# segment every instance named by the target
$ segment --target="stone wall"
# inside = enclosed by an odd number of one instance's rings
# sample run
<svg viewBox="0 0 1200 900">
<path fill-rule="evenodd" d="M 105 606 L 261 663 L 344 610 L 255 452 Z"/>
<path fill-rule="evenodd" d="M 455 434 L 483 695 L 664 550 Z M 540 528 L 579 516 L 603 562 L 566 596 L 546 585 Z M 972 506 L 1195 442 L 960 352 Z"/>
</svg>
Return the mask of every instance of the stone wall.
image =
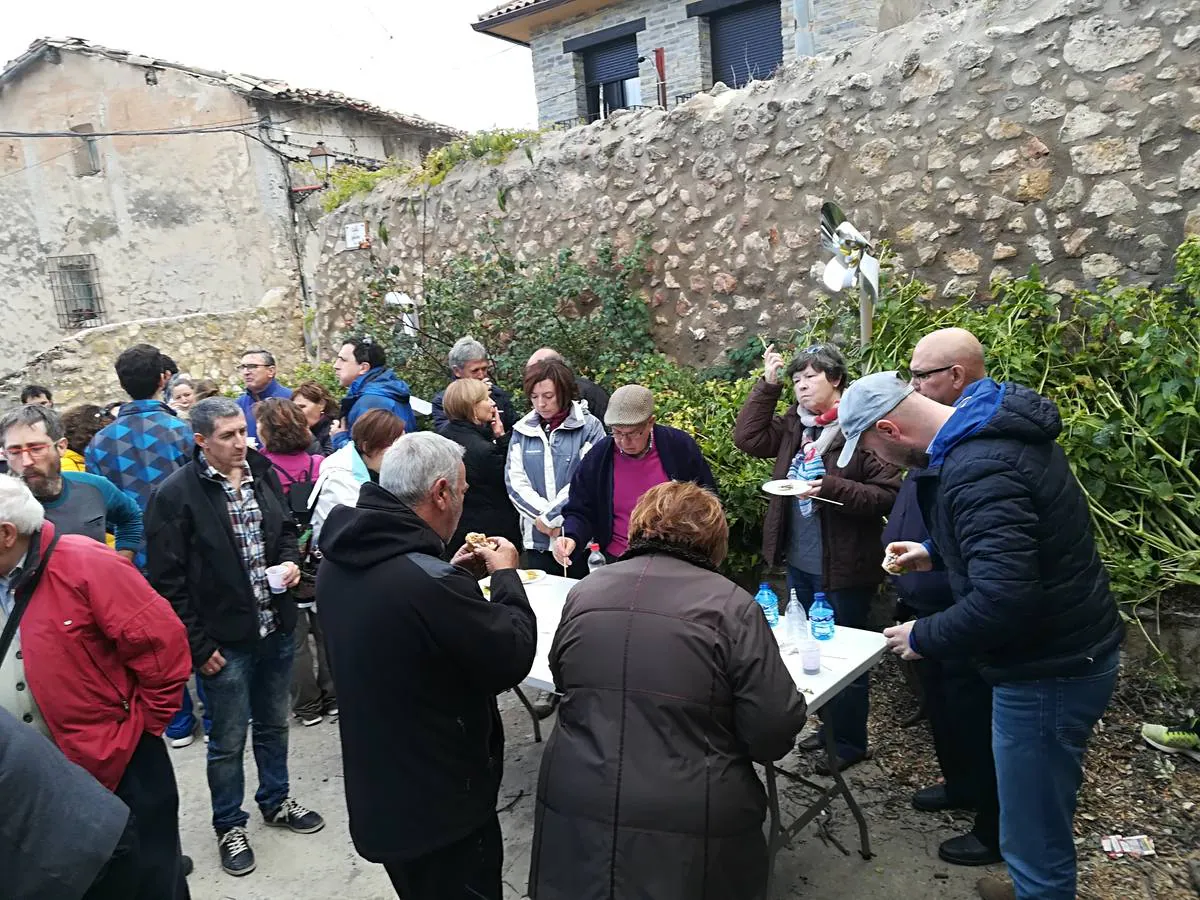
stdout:
<svg viewBox="0 0 1200 900">
<path fill-rule="evenodd" d="M 662 347 L 686 360 L 704 364 L 758 329 L 785 330 L 822 294 L 815 276 L 825 259 L 816 239 L 820 202 L 837 199 L 860 228 L 893 244 L 901 268 L 931 283 L 938 297 L 988 293 L 989 282 L 1037 266 L 1053 284 L 1089 286 L 1106 277 L 1141 283 L 1165 278 L 1184 232 L 1200 230 L 1200 2 L 1154 6 L 1111 0 L 1021 0 L 1015 5 L 980 3 L 926 15 L 856 46 L 845 57 L 805 59 L 739 91 L 715 89 L 673 109 L 619 113 L 608 121 L 546 135 L 534 149 L 532 163 L 518 152 L 501 166 L 464 165 L 427 194 L 423 215 L 397 205 L 410 189 L 393 182 L 327 216 L 308 244 L 322 330 L 337 330 L 353 312 L 367 265 L 363 253 L 342 252 L 340 229 L 348 221 L 387 222 L 391 243 L 375 250 L 382 263 L 398 265 L 409 292 L 419 297 L 422 259 L 432 265 L 450 255 L 483 250 L 479 236 L 490 223 L 521 256 L 532 258 L 606 239 L 628 247 L 640 231 L 648 233 L 656 251 L 645 289 Z M 496 201 L 507 191 L 506 212 Z"/>
<path fill-rule="evenodd" d="M 199 378 L 210 377 L 226 388 L 242 388 L 236 367 L 245 348 L 267 346 L 274 350 L 279 364 L 280 380 L 286 383 L 291 370 L 304 361 L 302 321 L 298 308 L 289 292 L 282 289 L 269 292 L 254 308 L 222 313 L 203 313 L 104 326 L 79 333 L 32 360 L 24 373 L 0 377 L 0 410 L 19 402 L 20 387 L 29 382 L 49 385 L 53 390 L 56 405 L 60 410 L 80 401 L 101 403 L 125 398 L 112 366 L 122 350 L 136 343 L 150 343 L 172 356 L 184 372 Z"/>
</svg>

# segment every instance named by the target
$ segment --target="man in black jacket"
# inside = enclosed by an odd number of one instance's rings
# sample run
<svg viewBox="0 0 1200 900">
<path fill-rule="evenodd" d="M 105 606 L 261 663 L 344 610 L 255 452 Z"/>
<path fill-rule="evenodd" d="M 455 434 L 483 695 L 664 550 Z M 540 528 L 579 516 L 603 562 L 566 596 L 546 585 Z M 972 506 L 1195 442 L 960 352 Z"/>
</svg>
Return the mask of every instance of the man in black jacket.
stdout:
<svg viewBox="0 0 1200 900">
<path fill-rule="evenodd" d="M 1012 877 L 1012 886 L 985 878 L 978 887 L 985 900 L 1069 900 L 1076 895 L 1076 860 L 1072 826 L 1087 739 L 1108 703 L 1116 683 L 1123 627 L 1095 544 L 1087 501 L 1055 439 L 1063 427 L 1055 404 L 1023 386 L 983 379 L 969 386 L 953 409 L 917 393 L 890 371 L 867 376 L 852 384 L 842 399 L 839 417 L 847 439 L 841 462 L 846 462 L 859 445 L 893 464 L 926 469 L 917 479 L 918 500 L 932 539 L 925 544 L 897 541 L 886 548 L 896 564 L 916 572 L 943 565 L 956 602 L 943 612 L 885 630 L 892 651 L 906 658 L 972 657 L 993 687 L 993 745 L 1001 809 L 1001 850 Z"/>
<path fill-rule="evenodd" d="M 222 868 L 231 875 L 246 875 L 256 867 L 245 829 L 243 756 L 249 721 L 253 719 L 254 753 L 260 779 L 256 799 L 267 824 L 309 834 L 325 826 L 322 817 L 290 798 L 287 759 L 295 604 L 286 589 L 299 583 L 297 531 L 270 462 L 247 447 L 246 420 L 236 401 L 212 397 L 195 405 L 190 414 L 196 445 L 192 461 L 169 476 L 152 495 L 146 514 L 149 579 L 157 591 L 169 600 L 186 627 L 195 667 L 204 686 L 212 722 L 207 769 Z"/>
<path fill-rule="evenodd" d="M 352 838 L 360 855 L 384 866 L 403 900 L 501 900 L 502 842 L 495 808 L 503 765 L 503 732 L 495 695 L 521 683 L 532 666 L 537 644 L 537 623 L 517 573 L 518 553 L 509 540 L 493 537 L 494 547 L 463 547 L 449 564 L 440 559 L 460 517 L 467 484 L 461 446 L 430 431 L 402 436 L 385 454 L 378 484 L 364 483 L 356 507 L 338 506 L 328 515 L 321 532 L 322 563 L 317 584 L 318 606 L 338 687 L 346 792 Z M 491 572 L 490 603 L 475 578 Z"/>
<path fill-rule="evenodd" d="M 916 809 L 931 812 L 958 808 L 976 811 L 973 830 L 940 843 L 939 858 L 957 865 L 985 865 L 999 862 L 999 805 L 991 743 L 992 690 L 969 658 L 926 659 L 917 664 L 934 744 L 944 781 L 916 791 L 911 801 Z M 938 330 L 922 338 L 913 349 L 908 377 L 915 391 L 942 404 L 953 407 L 967 387 L 986 376 L 984 351 L 977 338 L 962 328 Z M 891 580 L 902 602 L 920 617 L 930 616 L 947 608 L 955 601 L 945 571 L 893 575 Z M 884 545 L 898 541 L 925 542 L 929 537 L 917 499 L 917 483 L 924 470 L 911 467 L 898 495 L 883 534 Z"/>
</svg>

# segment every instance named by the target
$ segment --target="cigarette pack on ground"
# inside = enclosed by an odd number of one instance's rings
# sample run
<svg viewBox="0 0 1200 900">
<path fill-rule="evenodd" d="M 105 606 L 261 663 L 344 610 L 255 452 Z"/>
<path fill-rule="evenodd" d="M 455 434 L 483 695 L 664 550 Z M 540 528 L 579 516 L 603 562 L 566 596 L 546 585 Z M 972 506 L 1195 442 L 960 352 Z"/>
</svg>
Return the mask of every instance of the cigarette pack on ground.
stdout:
<svg viewBox="0 0 1200 900">
<path fill-rule="evenodd" d="M 1135 857 L 1149 856 L 1156 855 L 1152 839 L 1145 835 L 1127 836 L 1111 835 L 1102 838 L 1102 847 L 1110 858 L 1117 859 L 1124 855 Z"/>
</svg>

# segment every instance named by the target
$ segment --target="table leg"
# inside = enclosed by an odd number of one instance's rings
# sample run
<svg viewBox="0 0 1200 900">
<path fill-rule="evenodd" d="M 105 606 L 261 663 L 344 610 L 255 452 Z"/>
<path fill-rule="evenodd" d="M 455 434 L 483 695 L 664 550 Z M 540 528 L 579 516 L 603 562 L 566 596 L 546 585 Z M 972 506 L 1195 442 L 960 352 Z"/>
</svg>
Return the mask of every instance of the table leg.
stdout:
<svg viewBox="0 0 1200 900">
<path fill-rule="evenodd" d="M 512 689 L 529 714 L 533 725 L 534 737 L 535 743 L 542 742 L 542 737 L 540 727 L 540 721 L 533 706 L 519 686 L 517 686 Z"/>
<path fill-rule="evenodd" d="M 860 852 L 863 858 L 868 860 L 872 858 L 870 847 L 867 823 L 857 802 L 845 781 L 838 765 L 838 751 L 831 727 L 826 726 L 822 728 L 827 756 L 827 764 L 838 790 L 844 797 L 859 827 L 860 835 Z"/>
<path fill-rule="evenodd" d="M 782 843 L 781 811 L 779 805 L 776 781 L 776 771 L 773 763 L 767 762 L 764 766 L 766 778 L 770 819 L 770 827 L 768 837 L 768 865 L 765 896 L 767 900 L 771 900 L 772 895 L 776 857 Z"/>
</svg>

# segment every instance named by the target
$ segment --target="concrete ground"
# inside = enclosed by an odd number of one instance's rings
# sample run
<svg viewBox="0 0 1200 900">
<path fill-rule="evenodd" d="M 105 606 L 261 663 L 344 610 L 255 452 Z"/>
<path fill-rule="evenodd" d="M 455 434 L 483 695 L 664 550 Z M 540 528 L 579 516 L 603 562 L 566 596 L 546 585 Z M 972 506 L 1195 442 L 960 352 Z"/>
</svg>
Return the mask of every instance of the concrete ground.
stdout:
<svg viewBox="0 0 1200 900">
<path fill-rule="evenodd" d="M 193 900 L 383 900 L 396 897 L 382 868 L 357 857 L 349 836 L 337 725 L 329 720 L 315 727 L 292 727 L 290 752 L 292 793 L 299 801 L 319 811 L 327 821 L 326 829 L 314 835 L 297 835 L 264 826 L 252 800 L 258 782 L 248 745 L 246 758 L 247 810 L 250 814 L 249 835 L 257 857 L 257 871 L 240 879 L 227 876 L 219 868 L 205 773 L 205 745 L 199 741 L 187 748 L 171 751 L 179 783 L 183 848 L 195 860 L 195 872 L 189 880 Z M 974 884 L 983 871 L 941 864 L 936 855 L 938 842 L 969 827 L 944 815 L 919 814 L 907 805 L 908 787 L 897 788 L 874 761 L 852 769 L 851 785 L 868 818 L 874 858 L 865 862 L 857 853 L 857 827 L 845 806 L 837 803 L 828 819 L 828 831 L 851 852 L 847 856 L 820 835 L 812 824 L 778 857 L 776 898 L 973 898 Z M 534 796 L 542 745 L 533 743 L 529 718 L 510 693 L 500 697 L 507 738 L 506 770 L 498 804 L 505 842 L 505 900 L 524 898 L 532 836 Z M 784 817 L 793 818 L 803 799 L 803 789 L 780 779 Z M 780 764 L 794 771 L 805 771 L 813 764 L 807 756 L 793 753 Z"/>
</svg>

